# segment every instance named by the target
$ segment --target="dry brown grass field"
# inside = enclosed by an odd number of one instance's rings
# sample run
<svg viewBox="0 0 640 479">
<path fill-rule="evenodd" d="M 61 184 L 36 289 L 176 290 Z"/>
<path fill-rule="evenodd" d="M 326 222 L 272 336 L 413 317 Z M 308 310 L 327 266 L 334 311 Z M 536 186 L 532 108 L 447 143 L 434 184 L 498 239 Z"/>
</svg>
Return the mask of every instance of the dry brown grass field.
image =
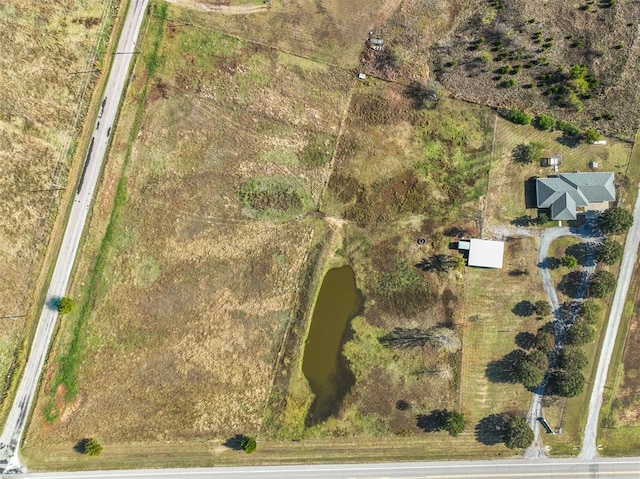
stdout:
<svg viewBox="0 0 640 479">
<path fill-rule="evenodd" d="M 96 75 L 90 72 L 99 66 L 92 58 L 102 30 L 119 3 L 90 0 L 81 4 L 48 1 L 26 2 L 9 0 L 0 4 L 0 49 L 3 53 L 0 57 L 0 187 L 0 258 L 3 275 L 0 292 L 0 418 L 7 402 L 5 395 L 11 383 L 12 373 L 19 364 L 26 334 L 32 324 L 39 277 L 54 222 L 67 180 L 67 175 L 75 149 L 73 145 L 81 127 L 81 121 Z"/>
<path fill-rule="evenodd" d="M 89 433 L 108 441 L 146 441 L 224 439 L 240 432 L 258 432 L 278 350 L 291 313 L 292 298 L 317 220 L 304 217 L 318 203 L 352 79 L 346 72 L 321 66 L 309 69 L 284 53 L 203 29 L 176 25 L 170 20 L 183 12 L 163 5 L 153 11 L 142 50 L 147 57 L 136 65 L 135 77 L 114 142 L 114 150 L 90 227 L 85 259 L 71 293 L 92 306 L 79 308 L 60 335 L 53 361 L 49 366 L 28 443 L 72 442 Z M 69 367 L 70 343 L 81 343 L 81 360 Z M 121 184 L 116 187 L 123 162 L 127 164 Z M 134 131 L 135 145 L 127 149 L 130 131 Z M 95 264 L 95 251 L 101 250 L 98 268 Z M 74 330 L 77 317 L 84 328 Z M 100 277 L 87 275 L 96 268 Z M 110 212 L 115 194 L 115 211 Z M 101 238 L 107 227 L 107 241 Z"/>
<path fill-rule="evenodd" d="M 502 0 L 486 1 L 477 0 L 470 2 L 447 2 L 452 5 L 459 4 L 454 25 L 449 35 L 442 36 L 432 50 L 432 61 L 439 80 L 451 91 L 465 99 L 498 107 L 526 107 L 537 113 L 547 113 L 579 123 L 584 127 L 591 126 L 632 139 L 638 126 L 638 98 L 634 84 L 640 54 L 639 5 L 632 0 L 622 0 L 609 7 L 609 2 L 597 2 L 581 0 L 539 3 L 522 0 L 507 2 Z M 576 64 L 586 65 L 598 83 L 586 89 L 575 89 L 569 78 L 569 68 Z M 569 104 L 571 88 L 579 101 Z M 498 71 L 505 67 L 509 72 Z"/>
</svg>

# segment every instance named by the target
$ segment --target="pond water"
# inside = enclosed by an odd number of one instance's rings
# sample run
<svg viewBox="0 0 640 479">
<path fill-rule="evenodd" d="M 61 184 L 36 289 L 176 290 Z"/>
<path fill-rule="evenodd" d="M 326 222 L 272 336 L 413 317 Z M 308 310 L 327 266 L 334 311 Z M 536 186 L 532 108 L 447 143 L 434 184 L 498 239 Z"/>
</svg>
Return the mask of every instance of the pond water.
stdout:
<svg viewBox="0 0 640 479">
<path fill-rule="evenodd" d="M 350 320 L 358 314 L 363 304 L 360 291 L 356 287 L 355 276 L 351 266 L 329 269 L 323 280 L 313 313 L 309 335 L 305 347 L 303 361 L 303 371 L 315 396 L 306 421 L 308 426 L 321 422 L 337 412 L 342 399 L 352 386 L 354 379 L 341 352 L 343 344 Z"/>
</svg>

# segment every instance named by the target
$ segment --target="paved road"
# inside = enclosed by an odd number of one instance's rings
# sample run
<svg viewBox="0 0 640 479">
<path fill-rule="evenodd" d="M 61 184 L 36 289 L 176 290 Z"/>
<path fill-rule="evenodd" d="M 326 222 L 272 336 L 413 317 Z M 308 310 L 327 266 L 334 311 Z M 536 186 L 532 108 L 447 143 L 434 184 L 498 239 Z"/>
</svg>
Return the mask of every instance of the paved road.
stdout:
<svg viewBox="0 0 640 479">
<path fill-rule="evenodd" d="M 513 478 L 542 479 L 561 478 L 565 479 L 580 478 L 640 478 L 640 458 L 625 458 L 583 462 L 572 459 L 565 459 L 541 461 L 486 461 L 464 462 L 416 463 L 365 464 L 343 465 L 317 465 L 254 467 L 183 469 L 78 472 L 74 473 L 33 473 L 22 476 L 26 479 L 96 479 L 100 478 L 171 479 L 346 479 L 439 478 Z"/>
<path fill-rule="evenodd" d="M 127 83 L 129 70 L 135 47 L 134 43 L 138 35 L 148 0 L 132 0 L 127 15 L 113 63 L 99 117 L 95 124 L 94 133 L 79 183 L 73 186 L 77 191 L 47 294 L 47 304 L 43 307 L 22 379 L 3 431 L 0 437 L 0 472 L 21 469 L 17 451 L 22 438 L 55 326 L 57 314 L 53 306 L 55 299 L 64 295 L 70 278 L 76 254 L 105 154 L 108 141 L 116 115 L 120 99 Z"/>
<path fill-rule="evenodd" d="M 634 268 L 636 263 L 638 250 L 640 243 L 640 192 L 633 211 L 634 222 L 627 235 L 624 252 L 619 273 L 617 286 L 610 312 L 595 379 L 589 404 L 589 411 L 583 439 L 583 447 L 580 455 L 580 459 L 590 459 L 595 457 L 597 452 L 596 440 L 599 414 L 602 406 L 604 388 L 622 314 Z"/>
</svg>

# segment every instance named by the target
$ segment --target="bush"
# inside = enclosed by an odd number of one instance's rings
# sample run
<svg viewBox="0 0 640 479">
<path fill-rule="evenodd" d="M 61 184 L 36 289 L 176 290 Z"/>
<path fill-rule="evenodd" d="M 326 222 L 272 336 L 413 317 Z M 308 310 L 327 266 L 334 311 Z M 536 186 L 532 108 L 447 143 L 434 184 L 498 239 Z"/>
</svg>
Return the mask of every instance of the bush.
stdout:
<svg viewBox="0 0 640 479">
<path fill-rule="evenodd" d="M 590 127 L 585 130 L 584 135 L 585 140 L 590 143 L 593 143 L 600 140 L 600 135 L 594 128 Z"/>
<path fill-rule="evenodd" d="M 532 116 L 519 109 L 509 109 L 511 110 L 506 110 L 501 113 L 504 118 L 516 124 L 526 125 L 530 124 L 532 120 Z"/>
<path fill-rule="evenodd" d="M 572 255 L 566 254 L 561 260 L 561 264 L 566 267 L 570 269 L 574 268 L 578 265 L 578 261 L 576 257 Z"/>
<path fill-rule="evenodd" d="M 57 311 L 61 314 L 68 314 L 74 309 L 75 303 L 73 299 L 69 297 L 63 297 L 58 300 L 56 307 L 57 307 Z"/>
<path fill-rule="evenodd" d="M 623 245 L 614 240 L 608 237 L 598 248 L 596 256 L 597 260 L 604 263 L 608 265 L 612 265 L 620 261 L 623 255 L 624 250 Z"/>
<path fill-rule="evenodd" d="M 257 448 L 257 444 L 255 438 L 246 435 L 241 438 L 240 446 L 243 451 L 248 454 L 253 453 Z"/>
<path fill-rule="evenodd" d="M 562 120 L 558 121 L 556 126 L 560 130 L 565 134 L 568 136 L 578 136 L 580 132 L 580 131 L 578 127 L 571 123 L 566 121 Z"/>
<path fill-rule="evenodd" d="M 607 210 L 598 216 L 598 224 L 600 229 L 607 234 L 621 234 L 626 232 L 631 226 L 633 222 L 633 216 L 626 210 L 619 207 L 615 207 Z"/>
<path fill-rule="evenodd" d="M 456 437 L 460 433 L 464 431 L 466 427 L 466 420 L 463 414 L 459 412 L 455 411 L 450 411 L 444 410 L 445 417 L 444 420 L 444 428 L 451 436 Z"/>
<path fill-rule="evenodd" d="M 540 330 L 536 335 L 533 342 L 533 347 L 545 353 L 547 353 L 552 350 L 555 345 L 555 336 L 551 333 L 544 330 Z"/>
<path fill-rule="evenodd" d="M 534 306 L 535 312 L 538 316 L 547 316 L 551 314 L 551 306 L 548 301 L 541 300 L 534 302 Z"/>
<path fill-rule="evenodd" d="M 587 323 L 592 325 L 596 324 L 600 321 L 602 314 L 602 307 L 596 303 L 592 300 L 586 300 L 581 303 L 580 308 L 579 314 Z"/>
<path fill-rule="evenodd" d="M 505 445 L 510 449 L 514 449 L 518 448 L 523 449 L 528 447 L 534 441 L 534 434 L 526 420 L 522 418 L 513 417 L 505 424 L 505 432 L 503 437 Z"/>
<path fill-rule="evenodd" d="M 95 457 L 100 455 L 103 449 L 103 448 L 96 439 L 91 438 L 87 440 L 84 444 L 84 453 L 88 456 Z"/>
<path fill-rule="evenodd" d="M 602 270 L 594 274 L 589 284 L 589 294 L 591 297 L 602 298 L 607 296 L 615 290 L 617 281 L 615 276 L 608 271 Z"/>
<path fill-rule="evenodd" d="M 556 121 L 551 116 L 544 114 L 540 114 L 536 119 L 536 124 L 540 129 L 545 130 L 551 130 L 555 127 Z"/>
</svg>

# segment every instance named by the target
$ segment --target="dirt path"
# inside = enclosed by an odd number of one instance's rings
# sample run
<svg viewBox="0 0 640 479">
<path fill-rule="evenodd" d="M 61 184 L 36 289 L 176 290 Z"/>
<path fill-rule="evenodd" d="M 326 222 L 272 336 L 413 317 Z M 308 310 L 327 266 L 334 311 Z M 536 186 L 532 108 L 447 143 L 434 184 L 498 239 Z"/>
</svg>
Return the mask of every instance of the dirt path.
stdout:
<svg viewBox="0 0 640 479">
<path fill-rule="evenodd" d="M 272 3 L 268 2 L 258 5 L 254 4 L 244 5 L 210 5 L 202 3 L 189 1 L 190 0 L 166 0 L 169 2 L 183 7 L 215 13 L 218 13 L 228 15 L 241 15 L 257 13 L 269 11 Z"/>
</svg>

